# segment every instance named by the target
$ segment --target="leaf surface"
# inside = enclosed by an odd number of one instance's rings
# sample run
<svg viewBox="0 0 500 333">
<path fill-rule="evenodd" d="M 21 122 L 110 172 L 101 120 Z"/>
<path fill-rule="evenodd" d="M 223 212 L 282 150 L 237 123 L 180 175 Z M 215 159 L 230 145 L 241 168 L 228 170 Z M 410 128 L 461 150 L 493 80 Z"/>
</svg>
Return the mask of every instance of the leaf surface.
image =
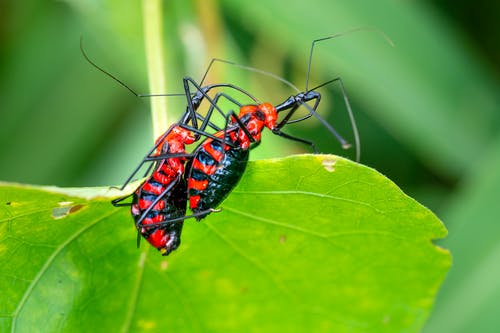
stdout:
<svg viewBox="0 0 500 333">
<path fill-rule="evenodd" d="M 140 250 L 135 249 L 136 233 L 128 210 L 112 207 L 103 189 L 70 190 L 41 188 L 4 184 L 0 189 L 0 291 L 0 329 L 13 332 L 51 331 L 86 332 L 97 327 L 99 331 L 156 331 L 168 329 L 175 332 L 230 331 L 418 332 L 428 315 L 438 288 L 450 264 L 450 253 L 433 245 L 431 240 L 447 235 L 444 226 L 431 212 L 406 195 L 390 181 L 372 169 L 335 156 L 302 155 L 283 159 L 251 162 L 239 185 L 222 205 L 222 212 L 212 214 L 202 222 L 186 221 L 180 249 L 165 258 L 144 242 Z"/>
</svg>

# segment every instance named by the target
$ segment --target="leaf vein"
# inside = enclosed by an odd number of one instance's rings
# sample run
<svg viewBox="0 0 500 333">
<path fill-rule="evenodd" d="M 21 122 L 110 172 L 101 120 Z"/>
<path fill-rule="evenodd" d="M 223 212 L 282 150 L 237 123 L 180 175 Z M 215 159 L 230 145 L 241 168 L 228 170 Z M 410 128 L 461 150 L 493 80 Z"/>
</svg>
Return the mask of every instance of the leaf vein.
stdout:
<svg viewBox="0 0 500 333">
<path fill-rule="evenodd" d="M 306 195 L 335 200 L 346 202 L 359 205 L 368 207 L 376 212 L 381 214 L 385 214 L 385 212 L 379 209 L 368 203 L 351 199 L 344 198 L 336 196 L 333 196 L 325 194 L 317 193 L 306 191 L 233 191 L 233 193 L 242 194 L 249 194 L 272 195 Z"/>
<path fill-rule="evenodd" d="M 293 300 L 295 304 L 298 304 L 298 301 L 283 283 L 277 279 L 276 279 L 274 274 L 267 269 L 264 265 L 254 258 L 248 255 L 233 242 L 226 237 L 219 231 L 210 223 L 204 224 L 211 230 L 220 238 L 225 242 L 237 253 L 264 273 L 269 276 L 269 277 L 278 288 L 291 299 Z"/>
<path fill-rule="evenodd" d="M 145 262 L 147 255 L 147 251 L 141 252 L 141 253 L 139 258 L 138 265 L 139 269 L 137 273 L 136 283 L 134 285 L 131 291 L 131 295 L 130 302 L 123 326 L 121 332 L 129 332 L 133 316 L 134 315 L 140 290 L 142 285 Z"/>
<path fill-rule="evenodd" d="M 113 210 L 112 212 L 104 216 L 100 217 L 93 222 L 83 227 L 75 232 L 75 233 L 59 246 L 57 247 L 53 253 L 49 256 L 44 264 L 27 289 L 12 316 L 13 320 L 11 330 L 11 332 L 15 332 L 17 317 L 22 309 L 26 303 L 30 295 L 42 277 L 48 269 L 50 265 L 55 259 L 62 251 L 67 246 L 72 242 L 80 235 L 98 223 L 104 220 L 110 216 L 117 213 L 117 210 Z"/>
<path fill-rule="evenodd" d="M 206 331 L 206 330 L 203 326 L 199 316 L 195 312 L 191 303 L 188 297 L 182 297 L 182 292 L 175 280 L 169 275 L 163 275 L 166 282 L 178 297 L 177 298 L 183 306 L 184 312 L 191 318 L 190 322 L 192 323 L 192 329 L 196 329 L 197 332 Z"/>
</svg>

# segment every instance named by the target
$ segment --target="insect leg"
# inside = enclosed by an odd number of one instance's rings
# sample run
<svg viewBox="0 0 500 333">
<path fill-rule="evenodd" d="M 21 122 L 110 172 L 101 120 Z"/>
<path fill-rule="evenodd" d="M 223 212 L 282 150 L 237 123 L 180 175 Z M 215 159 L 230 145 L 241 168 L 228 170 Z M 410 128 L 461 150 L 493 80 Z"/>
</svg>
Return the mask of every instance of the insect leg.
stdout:
<svg viewBox="0 0 500 333">
<path fill-rule="evenodd" d="M 239 126 L 240 129 L 244 131 L 244 132 L 247 136 L 249 138 L 250 142 L 255 142 L 255 140 L 252 136 L 252 135 L 247 128 L 242 122 L 239 118 L 238 115 L 231 110 L 226 119 L 226 131 L 228 126 L 227 121 L 232 115 L 233 118 Z"/>
<path fill-rule="evenodd" d="M 142 225 L 142 222 L 151 211 L 158 202 L 163 199 L 168 192 L 175 186 L 178 184 L 182 176 L 180 174 L 176 177 L 177 178 L 170 183 L 169 183 L 166 187 L 153 201 L 142 213 L 140 217 L 136 222 L 136 227 L 149 227 L 150 225 L 151 224 L 146 225 Z"/>
<path fill-rule="evenodd" d="M 185 158 L 189 158 L 193 156 L 193 154 L 187 153 L 173 153 L 171 154 L 165 154 L 153 156 L 145 158 L 145 161 L 154 161 L 163 160 L 171 158 L 179 158 L 183 157 Z"/>
<path fill-rule="evenodd" d="M 132 196 L 134 194 L 131 194 L 129 195 L 115 199 L 111 201 L 112 205 L 116 207 L 129 207 L 133 204 L 131 203 L 120 203 L 124 200 Z"/>
<path fill-rule="evenodd" d="M 171 219 L 169 220 L 156 223 L 153 223 L 145 225 L 140 225 L 140 227 L 154 227 L 167 225 L 169 224 L 178 222 L 183 221 L 186 219 L 195 218 L 200 216 L 204 216 L 214 212 L 219 212 L 222 210 L 220 209 L 215 209 L 211 208 L 206 210 L 191 214 L 191 215 L 184 216 L 176 218 Z"/>
<path fill-rule="evenodd" d="M 361 151 L 359 134 L 357 126 L 348 97 L 342 79 L 338 77 L 332 80 L 332 82 L 338 81 L 344 100 L 351 124 L 355 141 L 356 149 L 356 161 L 359 162 L 360 160 L 360 151 Z"/>
<path fill-rule="evenodd" d="M 130 183 L 132 179 L 135 175 L 140 169 L 147 160 L 148 158 L 152 157 L 154 152 L 163 141 L 163 140 L 168 134 L 172 127 L 164 133 L 157 141 L 155 145 L 153 147 L 145 156 L 141 161 L 134 169 L 130 175 L 128 177 L 124 183 L 119 189 L 121 191 Z"/>
<path fill-rule="evenodd" d="M 230 146 L 235 148 L 237 146 L 230 142 L 225 140 L 222 138 L 220 138 L 206 132 L 202 131 L 199 130 L 187 125 L 180 125 L 180 127 L 190 130 L 194 132 L 202 135 L 208 137 L 206 138 L 211 138 L 216 141 L 222 142 Z"/>
<path fill-rule="evenodd" d="M 213 104 L 211 104 L 207 112 L 207 114 L 204 122 L 200 127 L 201 131 L 202 130 L 206 127 L 205 122 L 210 118 L 212 114 L 214 109 L 222 97 L 226 98 L 229 101 L 233 103 L 239 107 L 243 106 L 240 102 L 228 95 L 222 92 L 218 92 L 214 97 L 213 100 Z"/>
<path fill-rule="evenodd" d="M 283 132 L 282 131 L 278 129 L 273 131 L 273 134 L 275 134 L 284 138 L 294 141 L 303 143 L 308 145 L 312 148 L 314 153 L 316 154 L 319 153 L 319 152 L 315 144 L 311 141 L 296 137 L 293 136 Z"/>
</svg>

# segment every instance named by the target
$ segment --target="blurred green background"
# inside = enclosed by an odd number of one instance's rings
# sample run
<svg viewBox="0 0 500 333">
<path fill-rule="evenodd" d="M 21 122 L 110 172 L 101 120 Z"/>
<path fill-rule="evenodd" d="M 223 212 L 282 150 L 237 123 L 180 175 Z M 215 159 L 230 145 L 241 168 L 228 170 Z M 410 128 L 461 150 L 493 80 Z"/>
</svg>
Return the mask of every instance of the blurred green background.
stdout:
<svg viewBox="0 0 500 333">
<path fill-rule="evenodd" d="M 304 86 L 310 44 L 313 39 L 360 27 L 375 27 L 387 34 L 396 44 L 392 47 L 376 33 L 360 32 L 318 45 L 312 63 L 311 80 L 313 85 L 341 75 L 352 104 L 360 130 L 362 149 L 361 162 L 377 169 L 397 183 L 404 191 L 436 212 L 449 229 L 449 238 L 437 243 L 452 250 L 454 264 L 441 290 L 425 332 L 497 332 L 500 326 L 500 170 L 499 3 L 489 1 L 462 1 L 416 2 L 389 0 L 369 1 L 338 1 L 318 0 L 306 2 L 272 1 L 164 1 L 165 63 L 168 92 L 182 92 L 182 76 L 189 75 L 198 81 L 211 58 L 219 57 L 272 72 L 289 79 L 300 88 Z M 148 92 L 140 1 L 97 0 L 35 1 L 2 1 L 0 6 L 0 180 L 63 186 L 88 186 L 120 184 L 153 141 L 148 101 L 137 98 L 85 62 L 79 50 L 79 39 L 83 36 L 86 50 L 96 62 L 140 92 Z M 276 81 L 229 66 L 217 65 L 208 77 L 211 82 L 231 82 L 252 91 L 261 99 L 278 103 L 292 92 Z M 353 139 L 338 86 L 333 85 L 321 90 L 324 98 L 319 110 L 349 141 Z M 313 121 L 289 127 L 289 132 L 316 140 L 322 151 L 353 157 L 353 151 L 342 151 L 320 125 Z M 253 158 L 279 157 L 308 150 L 266 134 L 261 147 L 253 152 Z M 170 119 L 175 120 L 185 106 L 183 98 L 169 98 Z"/>
</svg>

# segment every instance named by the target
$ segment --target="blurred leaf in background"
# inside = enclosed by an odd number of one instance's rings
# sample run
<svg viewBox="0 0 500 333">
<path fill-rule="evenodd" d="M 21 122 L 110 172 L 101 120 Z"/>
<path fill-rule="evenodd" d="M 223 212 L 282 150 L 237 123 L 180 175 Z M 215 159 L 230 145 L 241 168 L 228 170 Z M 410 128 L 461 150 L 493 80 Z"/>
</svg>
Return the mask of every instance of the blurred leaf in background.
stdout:
<svg viewBox="0 0 500 333">
<path fill-rule="evenodd" d="M 480 320 L 483 333 L 494 329 L 500 304 L 493 295 L 500 273 L 492 269 L 498 242 L 493 231 L 498 214 L 493 200 L 500 197 L 500 188 L 495 180 L 500 120 L 498 29 L 499 4 L 495 2 L 442 1 L 438 3 L 382 0 L 376 2 L 315 0 L 309 2 L 220 0 L 202 1 L 165 1 L 166 74 L 169 92 L 182 92 L 181 79 L 185 74 L 199 78 L 211 57 L 228 59 L 278 74 L 303 88 L 310 44 L 313 39 L 360 27 L 376 27 L 388 35 L 397 46 L 391 47 L 376 34 L 356 33 L 320 45 L 315 52 L 311 75 L 312 83 L 320 83 L 340 75 L 343 79 L 357 118 L 362 140 L 362 162 L 376 168 L 393 180 L 408 193 L 430 207 L 442 217 L 450 232 L 450 240 L 445 245 L 451 247 L 455 263 L 436 305 L 435 317 L 431 318 L 429 331 L 470 332 Z M 146 100 L 139 100 L 84 61 L 78 47 L 80 36 L 84 36 L 85 48 L 99 64 L 141 92 L 147 90 L 145 62 L 139 1 L 81 1 L 26 1 L 3 1 L 0 5 L 0 178 L 4 180 L 65 186 L 107 185 L 120 183 L 152 142 L 151 128 Z M 275 103 L 287 96 L 288 91 L 274 81 L 219 65 L 208 79 L 238 84 Z M 320 110 L 346 137 L 351 133 L 337 85 L 322 89 L 324 97 Z M 289 127 L 294 134 L 316 139 L 323 151 L 353 156 L 337 149 L 318 124 Z M 267 135 L 254 158 L 288 155 L 292 151 L 305 151 L 301 146 L 283 146 L 282 140 Z M 468 307 L 470 286 L 484 286 L 482 293 L 477 293 L 473 310 Z M 172 98 L 170 109 L 179 112 L 183 109 L 183 100 Z M 471 244 L 483 244 L 470 251 Z M 458 323 L 454 315 L 464 314 Z"/>
<path fill-rule="evenodd" d="M 500 231 L 500 208 L 499 204 L 500 192 L 500 137 L 489 146 L 490 152 L 487 158 L 477 160 L 475 164 L 476 171 L 467 178 L 460 189 L 451 201 L 443 217 L 446 220 L 453 222 L 449 237 L 441 242 L 444 247 L 451 249 L 454 259 L 454 263 L 449 275 L 441 291 L 435 311 L 425 332 L 497 332 L 500 324 L 498 316 L 500 309 L 499 303 L 500 295 L 500 243 L 499 239 Z"/>
</svg>

